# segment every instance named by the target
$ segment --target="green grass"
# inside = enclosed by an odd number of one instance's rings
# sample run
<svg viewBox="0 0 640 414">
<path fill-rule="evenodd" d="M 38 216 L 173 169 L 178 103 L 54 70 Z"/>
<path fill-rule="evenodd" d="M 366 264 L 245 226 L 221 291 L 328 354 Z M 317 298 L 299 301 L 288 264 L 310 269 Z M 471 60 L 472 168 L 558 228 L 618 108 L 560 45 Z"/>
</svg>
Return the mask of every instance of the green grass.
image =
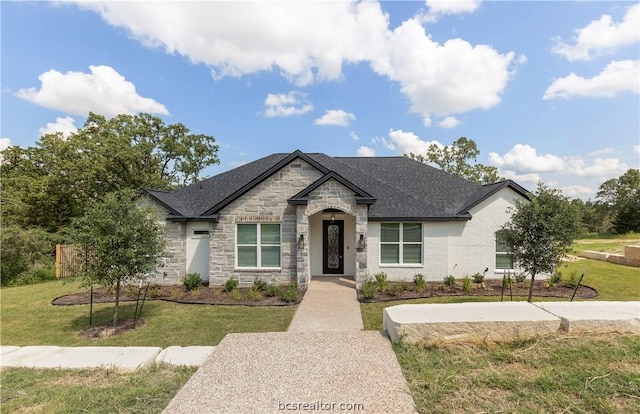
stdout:
<svg viewBox="0 0 640 414">
<path fill-rule="evenodd" d="M 622 254 L 624 253 L 624 246 L 629 245 L 640 245 L 640 233 L 630 233 L 625 235 L 613 234 L 599 234 L 589 235 L 575 241 L 572 250 L 572 254 L 579 254 L 580 251 L 584 250 L 588 250 L 611 253 Z"/>
<path fill-rule="evenodd" d="M 159 413 L 194 372 L 195 368 L 165 366 L 163 365 L 128 373 L 102 369 L 84 370 L 34 369 L 20 368 L 2 369 L 0 375 L 2 386 L 2 412 L 41 413 Z"/>
<path fill-rule="evenodd" d="M 640 336 L 611 336 L 604 337 L 560 337 L 531 342 L 485 346 L 450 346 L 442 347 L 400 344 L 394 344 L 394 349 L 419 411 L 423 413 L 503 412 L 514 413 L 623 413 L 640 412 Z"/>
<path fill-rule="evenodd" d="M 1 344 L 21 346 L 34 345 L 83 346 L 167 346 L 217 345 L 228 332 L 263 332 L 286 331 L 295 312 L 296 307 L 254 307 L 232 306 L 190 305 L 158 301 L 145 301 L 141 317 L 147 324 L 130 332 L 107 338 L 87 340 L 78 337 L 79 332 L 89 325 L 89 305 L 53 306 L 50 302 L 56 297 L 80 290 L 79 284 L 57 281 L 41 284 L 0 289 L 1 301 L 0 306 L 2 327 Z M 109 320 L 113 317 L 113 304 L 95 304 L 94 309 L 94 324 Z M 136 302 L 121 303 L 120 318 L 133 318 Z"/>
</svg>

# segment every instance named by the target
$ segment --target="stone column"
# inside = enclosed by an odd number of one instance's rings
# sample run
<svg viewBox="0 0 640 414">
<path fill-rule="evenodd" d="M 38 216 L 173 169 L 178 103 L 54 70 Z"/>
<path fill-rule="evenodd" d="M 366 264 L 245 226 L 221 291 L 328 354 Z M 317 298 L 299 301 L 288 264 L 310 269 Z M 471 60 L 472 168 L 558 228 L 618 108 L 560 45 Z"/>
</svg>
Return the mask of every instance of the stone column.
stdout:
<svg viewBox="0 0 640 414">
<path fill-rule="evenodd" d="M 356 240 L 360 240 L 360 235 L 363 235 L 364 245 L 356 249 L 356 266 L 355 277 L 356 287 L 359 289 L 364 281 L 368 273 L 367 264 L 367 251 L 369 247 L 367 240 L 368 220 L 368 206 L 363 204 L 356 205 Z"/>
<path fill-rule="evenodd" d="M 296 234 L 297 270 L 297 282 L 300 289 L 307 289 L 310 280 L 310 276 L 309 267 L 310 269 L 309 256 L 310 239 L 309 230 L 309 219 L 306 214 L 307 210 L 307 205 L 298 205 L 296 211 Z M 303 242 L 299 241 L 301 236 L 303 238 Z"/>
</svg>

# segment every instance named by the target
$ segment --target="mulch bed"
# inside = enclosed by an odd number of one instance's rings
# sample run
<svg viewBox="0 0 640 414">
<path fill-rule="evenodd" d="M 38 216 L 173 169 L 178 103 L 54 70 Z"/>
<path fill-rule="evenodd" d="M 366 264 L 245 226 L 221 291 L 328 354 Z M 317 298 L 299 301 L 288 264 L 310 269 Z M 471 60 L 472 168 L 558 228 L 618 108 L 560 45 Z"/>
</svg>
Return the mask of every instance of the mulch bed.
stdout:
<svg viewBox="0 0 640 414">
<path fill-rule="evenodd" d="M 141 319 L 135 320 L 135 328 L 133 319 L 118 320 L 117 325 L 114 325 L 112 320 L 106 321 L 99 324 L 96 324 L 82 330 L 77 336 L 83 339 L 93 339 L 109 337 L 133 330 L 133 329 L 141 327 L 145 325 L 145 321 Z"/>
<path fill-rule="evenodd" d="M 302 293 L 296 302 L 286 302 L 278 296 L 270 297 L 264 296 L 258 300 L 246 298 L 246 293 L 250 288 L 237 288 L 244 299 L 234 299 L 224 289 L 204 286 L 187 292 L 181 284 L 173 286 L 153 286 L 148 289 L 146 300 L 160 300 L 188 304 L 221 305 L 266 306 L 290 306 L 298 304 L 302 297 Z M 88 290 L 57 297 L 52 301 L 52 305 L 81 305 L 90 303 L 90 291 Z M 115 303 L 115 293 L 113 289 L 105 288 L 94 288 L 93 295 L 93 303 Z M 138 287 L 122 287 L 120 297 L 120 302 L 129 302 L 138 300 Z M 140 300 L 142 300 L 144 293 L 144 287 L 140 293 Z"/>
<path fill-rule="evenodd" d="M 500 296 L 502 292 L 502 280 L 495 280 L 491 279 L 485 281 L 485 288 L 481 287 L 479 284 L 473 283 L 469 292 L 465 292 L 462 288 L 460 281 L 456 281 L 456 286 L 449 286 L 445 285 L 441 282 L 426 282 L 424 292 L 417 292 L 415 283 L 404 283 L 405 290 L 392 294 L 388 294 L 389 288 L 384 292 L 378 292 L 376 297 L 372 299 L 364 299 L 360 293 L 359 300 L 364 303 L 370 303 L 433 297 L 460 296 Z M 570 299 L 574 292 L 575 288 L 561 282 L 556 284 L 551 288 L 546 288 L 544 280 L 537 280 L 534 285 L 533 296 L 535 298 L 547 297 L 552 298 L 563 298 Z M 509 289 L 504 289 L 504 300 L 510 300 L 510 295 L 522 297 L 528 295 L 529 291 L 529 280 L 521 283 L 516 282 L 512 282 L 512 289 L 510 293 Z M 596 290 L 588 286 L 580 285 L 574 297 L 584 299 L 597 297 L 598 294 Z M 398 282 L 389 282 L 390 285 Z"/>
</svg>

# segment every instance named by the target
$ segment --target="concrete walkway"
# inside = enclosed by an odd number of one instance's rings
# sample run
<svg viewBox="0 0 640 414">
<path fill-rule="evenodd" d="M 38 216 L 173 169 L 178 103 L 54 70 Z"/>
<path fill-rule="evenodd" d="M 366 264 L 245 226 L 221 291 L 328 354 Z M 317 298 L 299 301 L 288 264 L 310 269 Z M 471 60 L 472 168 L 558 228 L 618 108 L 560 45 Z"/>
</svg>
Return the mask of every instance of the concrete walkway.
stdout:
<svg viewBox="0 0 640 414">
<path fill-rule="evenodd" d="M 360 305 L 356 297 L 355 282 L 352 278 L 338 277 L 313 277 L 305 294 L 288 329 L 289 332 L 311 332 L 334 331 L 359 331 L 363 329 Z"/>
</svg>

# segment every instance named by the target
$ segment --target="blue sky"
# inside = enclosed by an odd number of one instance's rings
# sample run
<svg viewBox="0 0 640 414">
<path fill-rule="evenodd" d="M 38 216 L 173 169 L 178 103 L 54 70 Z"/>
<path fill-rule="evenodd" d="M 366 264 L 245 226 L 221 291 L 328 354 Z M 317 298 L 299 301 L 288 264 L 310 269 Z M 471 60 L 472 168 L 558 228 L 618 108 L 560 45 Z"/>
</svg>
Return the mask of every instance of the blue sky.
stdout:
<svg viewBox="0 0 640 414">
<path fill-rule="evenodd" d="M 8 145 L 33 146 L 42 134 L 58 131 L 68 134 L 82 126 L 89 110 L 110 117 L 120 113 L 149 112 L 161 117 L 167 124 L 181 122 L 194 132 L 214 136 L 220 146 L 220 165 L 208 168 L 205 174 L 212 175 L 275 152 L 322 152 L 335 156 L 393 156 L 411 152 L 424 154 L 429 144 L 449 145 L 461 135 L 475 140 L 481 152 L 478 161 L 498 167 L 501 174 L 533 190 L 538 179 L 572 197 L 592 198 L 603 181 L 640 166 L 640 5 L 636 2 L 530 2 L 432 1 L 420 2 L 161 2 L 1 2 L 2 95 L 0 149 Z"/>
</svg>

